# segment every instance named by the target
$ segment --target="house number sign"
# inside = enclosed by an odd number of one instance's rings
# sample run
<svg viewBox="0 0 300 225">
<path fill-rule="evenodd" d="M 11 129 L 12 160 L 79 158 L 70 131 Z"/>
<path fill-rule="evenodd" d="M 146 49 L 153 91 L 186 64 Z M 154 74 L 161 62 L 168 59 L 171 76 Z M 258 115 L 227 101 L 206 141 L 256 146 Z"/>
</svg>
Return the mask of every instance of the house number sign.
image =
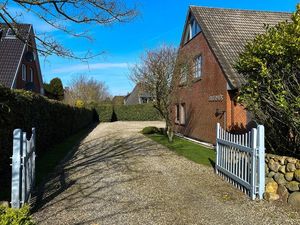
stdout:
<svg viewBox="0 0 300 225">
<path fill-rule="evenodd" d="M 213 96 L 209 96 L 208 101 L 211 102 L 222 102 L 224 100 L 224 96 L 222 95 L 215 95 Z"/>
</svg>

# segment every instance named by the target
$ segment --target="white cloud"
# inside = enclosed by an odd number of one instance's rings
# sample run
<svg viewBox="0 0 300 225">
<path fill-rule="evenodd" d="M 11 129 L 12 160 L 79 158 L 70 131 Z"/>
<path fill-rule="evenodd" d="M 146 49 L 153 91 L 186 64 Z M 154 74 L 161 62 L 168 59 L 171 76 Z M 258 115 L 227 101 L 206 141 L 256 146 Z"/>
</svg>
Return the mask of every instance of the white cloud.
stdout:
<svg viewBox="0 0 300 225">
<path fill-rule="evenodd" d="M 131 65 L 127 63 L 95 63 L 93 64 L 77 64 L 63 67 L 55 69 L 50 72 L 55 73 L 68 73 L 75 72 L 90 71 L 88 72 L 95 70 L 108 69 L 123 68 L 127 68 Z"/>
</svg>

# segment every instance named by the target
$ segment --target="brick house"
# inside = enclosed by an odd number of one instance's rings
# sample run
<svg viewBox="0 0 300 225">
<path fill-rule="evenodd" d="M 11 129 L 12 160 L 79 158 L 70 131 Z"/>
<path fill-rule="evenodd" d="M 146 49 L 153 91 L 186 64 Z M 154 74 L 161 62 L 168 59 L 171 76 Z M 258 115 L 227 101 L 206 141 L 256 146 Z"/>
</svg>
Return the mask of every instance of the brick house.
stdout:
<svg viewBox="0 0 300 225">
<path fill-rule="evenodd" d="M 13 29 L 9 28 L 6 24 L 0 24 L 0 84 L 8 88 L 15 89 L 23 89 L 32 91 L 40 94 L 44 94 L 42 76 L 36 46 L 33 29 L 32 25 L 26 24 L 21 24 L 13 25 Z M 20 37 L 19 39 L 17 35 Z"/>
<path fill-rule="evenodd" d="M 179 89 L 174 107 L 175 125 L 175 131 L 191 138 L 211 143 L 215 143 L 215 135 L 216 123 L 220 123 L 224 127 L 229 130 L 244 131 L 250 126 L 251 116 L 242 106 L 236 103 L 235 98 L 239 89 L 244 82 L 243 77 L 235 71 L 234 66 L 240 52 L 242 52 L 246 42 L 252 39 L 258 34 L 265 32 L 264 24 L 274 25 L 281 21 L 288 20 L 292 14 L 286 13 L 261 11 L 239 10 L 190 6 L 188 12 L 180 45 L 179 54 L 188 54 L 193 57 L 192 80 L 189 85 L 183 86 Z"/>
</svg>

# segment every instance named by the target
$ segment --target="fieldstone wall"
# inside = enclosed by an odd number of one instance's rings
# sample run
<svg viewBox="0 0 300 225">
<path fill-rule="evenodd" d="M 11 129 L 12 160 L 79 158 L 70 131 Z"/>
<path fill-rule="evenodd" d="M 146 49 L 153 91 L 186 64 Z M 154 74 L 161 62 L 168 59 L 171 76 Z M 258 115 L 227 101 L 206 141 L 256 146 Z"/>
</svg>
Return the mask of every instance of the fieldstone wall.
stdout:
<svg viewBox="0 0 300 225">
<path fill-rule="evenodd" d="M 275 155 L 271 154 L 267 154 L 265 159 L 266 165 L 265 169 L 266 171 L 266 187 L 264 197 L 267 201 L 281 200 L 288 203 L 292 205 L 300 208 L 300 160 L 295 158 Z"/>
</svg>

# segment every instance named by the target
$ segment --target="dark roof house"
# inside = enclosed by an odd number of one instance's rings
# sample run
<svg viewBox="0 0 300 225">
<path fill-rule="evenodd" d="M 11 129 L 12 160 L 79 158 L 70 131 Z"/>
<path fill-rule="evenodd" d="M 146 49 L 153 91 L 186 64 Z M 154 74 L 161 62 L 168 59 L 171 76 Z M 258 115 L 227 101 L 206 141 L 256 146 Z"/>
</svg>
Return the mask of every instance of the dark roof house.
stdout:
<svg viewBox="0 0 300 225">
<path fill-rule="evenodd" d="M 28 24 L 19 24 L 13 25 L 13 29 L 9 28 L 7 24 L 0 24 L 0 84 L 8 88 L 15 89 L 25 89 L 33 91 L 39 93 L 43 93 L 42 82 L 43 84 L 40 66 L 35 42 L 34 33 L 32 25 Z"/>
<path fill-rule="evenodd" d="M 137 83 L 132 92 L 125 96 L 124 103 L 126 105 L 132 105 L 148 103 L 153 101 L 153 97 L 148 93 L 144 91 L 141 83 Z"/>
<path fill-rule="evenodd" d="M 193 65 L 190 76 L 187 78 L 192 80 L 191 85 L 184 85 L 178 90 L 177 97 L 178 100 L 174 103 L 174 112 L 175 130 L 185 136 L 207 142 L 214 143 L 216 139 L 216 124 L 220 123 L 225 129 L 237 132 L 243 132 L 251 127 L 252 116 L 246 109 L 235 101 L 238 89 L 245 83 L 245 78 L 235 70 L 234 66 L 239 56 L 243 51 L 246 43 L 254 39 L 256 35 L 266 32 L 265 25 L 273 26 L 283 21 L 290 21 L 291 13 L 245 10 L 214 8 L 190 6 L 187 15 L 179 49 L 179 54 L 187 54 L 193 58 Z"/>
</svg>

